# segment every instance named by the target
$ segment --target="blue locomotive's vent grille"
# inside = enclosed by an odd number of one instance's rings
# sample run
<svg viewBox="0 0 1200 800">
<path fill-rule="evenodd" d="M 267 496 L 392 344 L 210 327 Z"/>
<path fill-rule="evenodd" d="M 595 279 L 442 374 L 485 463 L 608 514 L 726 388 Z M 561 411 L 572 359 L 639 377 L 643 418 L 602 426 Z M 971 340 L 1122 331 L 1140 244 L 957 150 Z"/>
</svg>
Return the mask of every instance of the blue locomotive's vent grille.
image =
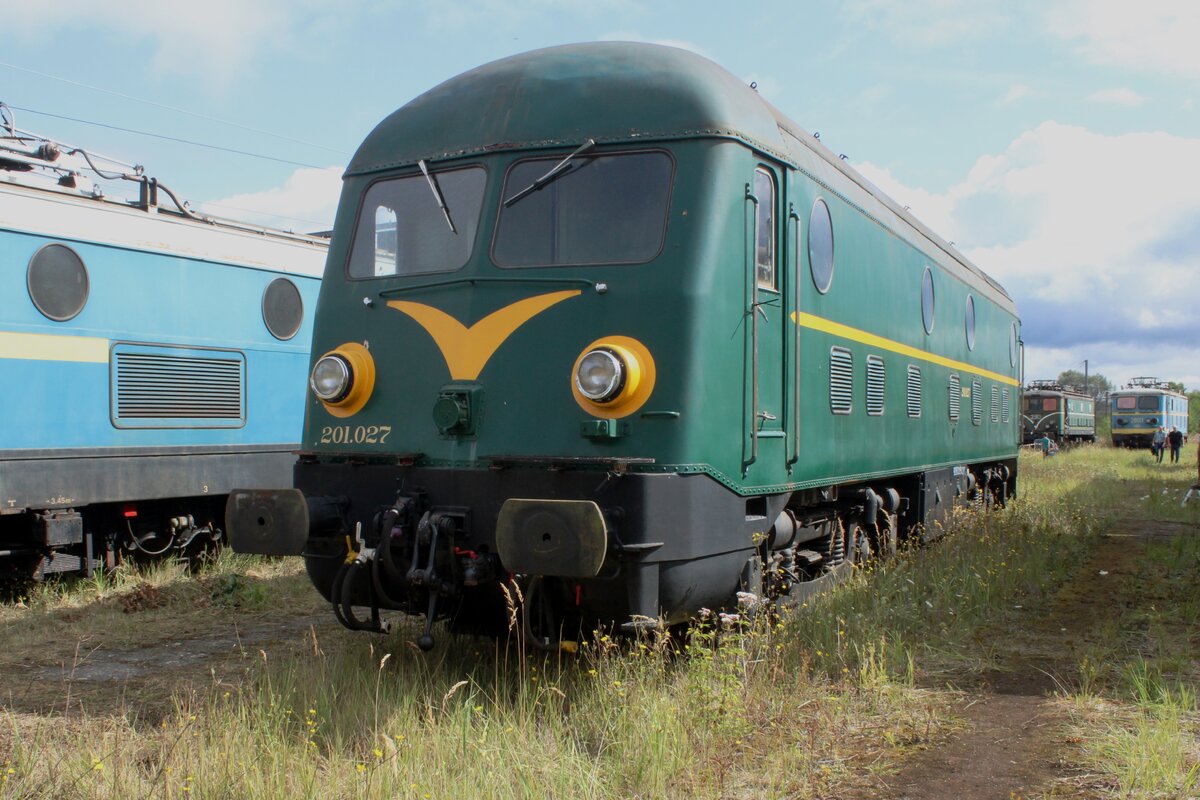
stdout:
<svg viewBox="0 0 1200 800">
<path fill-rule="evenodd" d="M 972 423 L 975 425 L 980 425 L 982 421 L 982 387 L 980 381 L 973 381 L 971 388 L 971 405 Z"/>
<path fill-rule="evenodd" d="M 919 367 L 910 364 L 907 368 L 907 415 L 911 418 L 920 418 L 922 413 L 922 374 Z"/>
<path fill-rule="evenodd" d="M 885 406 L 885 383 L 886 377 L 884 361 L 877 356 L 869 355 L 867 359 L 867 372 L 866 403 L 868 415 L 877 416 L 884 414 Z"/>
<path fill-rule="evenodd" d="M 954 422 L 958 421 L 960 417 L 961 389 L 960 379 L 958 375 L 952 374 L 949 379 L 949 419 Z"/>
<path fill-rule="evenodd" d="M 999 388 L 995 386 L 991 386 L 991 406 L 990 408 L 991 422 L 996 423 L 1000 422 L 999 392 Z"/>
<path fill-rule="evenodd" d="M 113 348 L 111 359 L 112 420 L 117 427 L 175 428 L 239 427 L 245 423 L 245 355 L 238 351 L 216 350 L 121 344 Z"/>
<path fill-rule="evenodd" d="M 852 408 L 853 394 L 853 358 L 851 352 L 845 349 L 835 347 L 830 350 L 830 406 L 833 414 L 849 414 Z"/>
<path fill-rule="evenodd" d="M 1002 423 L 1008 423 L 1010 419 L 1010 390 L 1006 388 L 1002 390 L 1002 398 L 1001 419 Z"/>
</svg>

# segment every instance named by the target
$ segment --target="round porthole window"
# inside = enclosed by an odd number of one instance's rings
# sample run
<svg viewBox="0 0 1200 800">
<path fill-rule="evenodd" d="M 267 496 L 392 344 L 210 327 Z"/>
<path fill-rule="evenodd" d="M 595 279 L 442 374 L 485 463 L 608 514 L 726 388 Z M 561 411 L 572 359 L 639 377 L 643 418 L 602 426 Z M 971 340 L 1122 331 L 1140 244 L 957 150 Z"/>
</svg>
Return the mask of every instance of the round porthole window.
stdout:
<svg viewBox="0 0 1200 800">
<path fill-rule="evenodd" d="M 277 278 L 268 285 L 263 295 L 262 304 L 263 318 L 267 328 L 274 337 L 281 340 L 288 340 L 295 336 L 303 322 L 303 302 L 298 289 L 292 281 L 286 278 Z"/>
<path fill-rule="evenodd" d="M 975 307 L 974 300 L 972 295 L 968 295 L 966 302 L 965 317 L 965 330 L 968 349 L 973 350 L 975 345 L 975 332 L 976 328 Z"/>
<path fill-rule="evenodd" d="M 924 329 L 928 335 L 933 332 L 935 318 L 935 295 L 933 277 L 931 269 L 926 267 L 922 277 L 921 300 L 921 310 Z"/>
<path fill-rule="evenodd" d="M 1010 334 L 1010 364 L 1015 367 L 1017 363 L 1018 351 L 1018 336 L 1017 325 L 1014 321 L 1011 325 Z"/>
<path fill-rule="evenodd" d="M 49 244 L 38 250 L 30 260 L 27 270 L 27 289 L 34 306 L 47 318 L 57 321 L 66 321 L 75 317 L 83 310 L 89 295 L 89 278 L 86 268 L 78 254 L 68 246 L 60 244 Z"/>
<path fill-rule="evenodd" d="M 812 207 L 808 232 L 808 251 L 811 275 L 815 287 L 820 294 L 828 293 L 832 280 L 834 271 L 834 242 L 830 212 L 824 200 L 818 198 Z"/>
</svg>

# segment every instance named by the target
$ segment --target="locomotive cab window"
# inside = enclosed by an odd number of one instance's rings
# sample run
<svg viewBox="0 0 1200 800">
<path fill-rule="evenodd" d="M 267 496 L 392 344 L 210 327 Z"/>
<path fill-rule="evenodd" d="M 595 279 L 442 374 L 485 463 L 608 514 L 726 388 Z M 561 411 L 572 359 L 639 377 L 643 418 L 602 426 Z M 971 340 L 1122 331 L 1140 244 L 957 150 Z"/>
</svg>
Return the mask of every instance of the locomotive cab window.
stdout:
<svg viewBox="0 0 1200 800">
<path fill-rule="evenodd" d="M 420 174 L 375 182 L 366 192 L 352 246 L 348 270 L 350 277 L 359 279 L 449 271 L 461 268 L 469 258 L 478 227 L 487 173 L 480 166 L 432 173 L 428 179 Z"/>
<path fill-rule="evenodd" d="M 1142 396 L 1138 398 L 1138 409 L 1145 411 L 1155 411 L 1159 410 L 1160 404 L 1160 398 L 1156 396 Z"/>
<path fill-rule="evenodd" d="M 1058 398 L 1043 398 L 1041 411 L 1058 411 Z"/>
<path fill-rule="evenodd" d="M 1116 398 L 1116 408 L 1119 410 L 1134 410 L 1137 406 L 1137 398 L 1133 396 L 1121 396 Z"/>
<path fill-rule="evenodd" d="M 755 265 L 757 285 L 761 288 L 772 290 L 776 289 L 776 267 L 775 244 L 776 240 L 775 219 L 775 191 L 774 182 L 768 170 L 759 168 L 755 171 L 753 193 L 757 201 L 755 205 Z"/>
<path fill-rule="evenodd" d="M 656 151 L 574 156 L 564 162 L 562 157 L 527 159 L 513 164 L 506 177 L 492 251 L 493 260 L 501 267 L 541 267 L 570 265 L 646 263 L 657 256 L 664 243 L 674 163 L 667 153 Z M 566 164 L 550 178 L 552 171 Z"/>
</svg>

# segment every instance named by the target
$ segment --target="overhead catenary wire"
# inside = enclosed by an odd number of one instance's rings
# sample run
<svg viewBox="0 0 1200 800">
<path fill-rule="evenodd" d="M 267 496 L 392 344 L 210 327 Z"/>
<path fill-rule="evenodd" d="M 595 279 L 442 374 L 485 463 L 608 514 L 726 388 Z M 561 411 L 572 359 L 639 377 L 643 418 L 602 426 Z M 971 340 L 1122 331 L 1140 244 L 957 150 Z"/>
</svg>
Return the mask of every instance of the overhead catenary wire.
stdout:
<svg viewBox="0 0 1200 800">
<path fill-rule="evenodd" d="M 318 226 L 330 227 L 330 222 L 299 217 L 257 209 L 212 202 L 205 202 L 201 205 L 206 209 L 217 209 L 247 213 L 284 220 Z"/>
<path fill-rule="evenodd" d="M 346 156 L 351 155 L 347 151 L 249 126 L 241 123 L 131 95 L 6 62 L 0 61 L 0 66 L 117 97 L 146 105 L 237 128 L 250 132 Z"/>
<path fill-rule="evenodd" d="M 145 131 L 59 114 L 9 104 L 10 108 L 27 113 L 138 135 L 227 153 L 296 166 L 322 170 L 328 167 L 310 163 L 298 161 L 227 147 Z"/>
</svg>

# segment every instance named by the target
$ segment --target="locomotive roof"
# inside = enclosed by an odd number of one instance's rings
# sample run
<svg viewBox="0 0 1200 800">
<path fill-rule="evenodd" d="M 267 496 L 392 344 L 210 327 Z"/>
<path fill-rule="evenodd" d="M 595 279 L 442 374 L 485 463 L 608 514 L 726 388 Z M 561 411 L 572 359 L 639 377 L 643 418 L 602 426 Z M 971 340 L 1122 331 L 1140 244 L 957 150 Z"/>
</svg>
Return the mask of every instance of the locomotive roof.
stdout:
<svg viewBox="0 0 1200 800">
<path fill-rule="evenodd" d="M 1058 386 L 1056 387 L 1044 387 L 1029 387 L 1024 390 L 1023 394 L 1028 397 L 1037 396 L 1052 396 L 1066 395 L 1088 399 L 1092 399 L 1089 395 L 1079 388 Z"/>
<path fill-rule="evenodd" d="M 1164 386 L 1132 386 L 1110 390 L 1109 396 L 1124 395 L 1155 395 L 1168 394 L 1184 398 L 1184 394 L 1168 387 Z"/>
<path fill-rule="evenodd" d="M 730 72 L 704 57 L 683 49 L 642 43 L 604 42 L 558 46 L 529 52 L 488 63 L 443 82 L 389 115 L 368 135 L 348 165 L 347 176 L 366 174 L 414 164 L 419 160 L 437 160 L 506 150 L 575 145 L 592 138 L 598 143 L 722 137 L 743 141 L 788 163 L 794 163 L 797 144 L 819 158 L 884 207 L 871 210 L 895 217 L 913 231 L 999 295 L 995 299 L 1015 314 L 1010 297 L 1000 285 L 783 114 Z"/>
</svg>

